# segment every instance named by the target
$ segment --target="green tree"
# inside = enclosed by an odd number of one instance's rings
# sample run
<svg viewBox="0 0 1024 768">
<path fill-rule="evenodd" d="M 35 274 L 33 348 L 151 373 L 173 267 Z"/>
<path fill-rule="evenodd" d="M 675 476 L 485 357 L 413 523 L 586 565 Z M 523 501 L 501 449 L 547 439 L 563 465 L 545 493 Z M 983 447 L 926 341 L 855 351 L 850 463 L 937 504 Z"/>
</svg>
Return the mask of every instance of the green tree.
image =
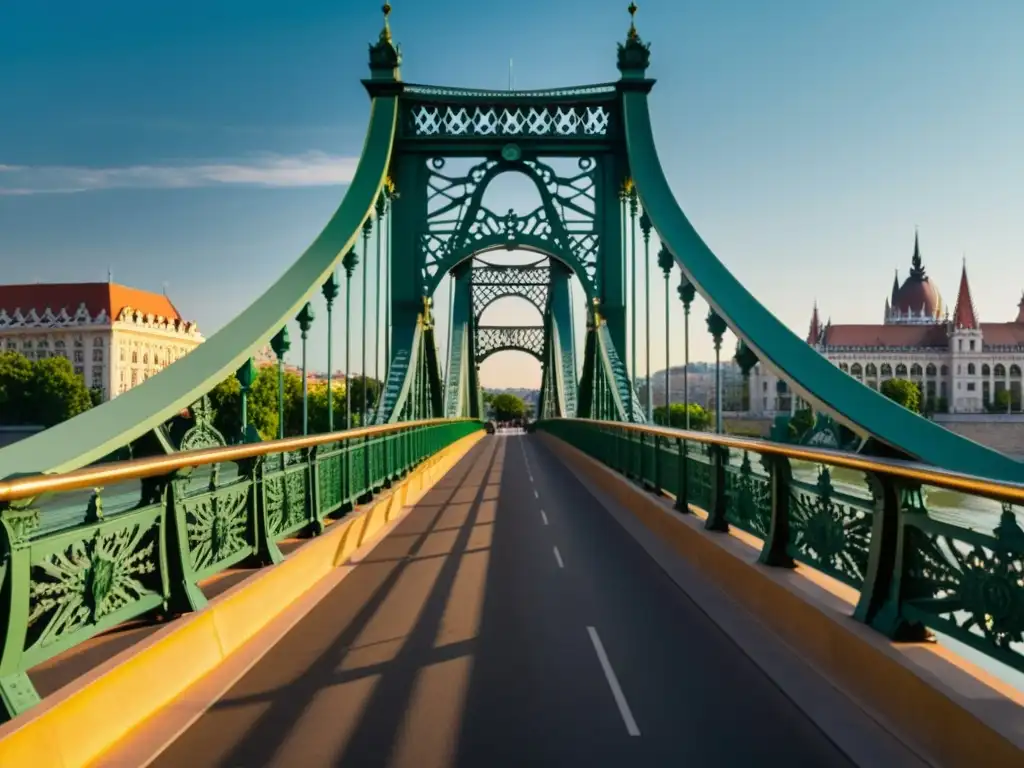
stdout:
<svg viewBox="0 0 1024 768">
<path fill-rule="evenodd" d="M 894 378 L 881 382 L 880 393 L 911 411 L 916 413 L 920 412 L 920 390 L 917 384 L 906 379 Z"/>
<path fill-rule="evenodd" d="M 46 428 L 62 422 L 90 409 L 92 404 L 89 392 L 81 376 L 75 373 L 70 361 L 62 356 L 45 358 L 34 363 L 30 397 L 32 402 L 33 422 Z"/>
<path fill-rule="evenodd" d="M 697 403 L 690 403 L 688 407 L 690 418 L 690 429 L 694 431 L 704 431 L 710 426 L 711 416 L 709 412 Z M 686 427 L 687 406 L 681 403 L 673 403 L 668 413 L 668 424 L 672 427 L 682 429 Z M 653 414 L 655 422 L 659 424 L 665 424 L 667 410 L 665 406 L 655 407 Z"/>
<path fill-rule="evenodd" d="M 506 421 L 525 418 L 526 414 L 526 406 L 523 400 L 517 396 L 510 393 L 502 393 L 494 396 L 491 402 L 491 409 L 494 419 L 500 421 Z"/>
<path fill-rule="evenodd" d="M 241 421 L 241 387 L 237 378 L 233 375 L 222 381 L 211 390 L 208 395 L 211 407 L 215 410 L 214 426 L 225 438 L 230 443 L 236 443 L 241 437 L 242 428 Z"/>
<path fill-rule="evenodd" d="M 0 352 L 0 424 L 17 425 L 32 423 L 33 417 L 32 406 L 30 394 L 33 375 L 33 363 L 16 351 Z"/>
<path fill-rule="evenodd" d="M 1012 396 L 1010 391 L 1006 389 L 1003 389 L 996 392 L 995 399 L 995 410 L 999 412 L 1006 412 L 1010 410 L 1012 403 Z"/>
</svg>

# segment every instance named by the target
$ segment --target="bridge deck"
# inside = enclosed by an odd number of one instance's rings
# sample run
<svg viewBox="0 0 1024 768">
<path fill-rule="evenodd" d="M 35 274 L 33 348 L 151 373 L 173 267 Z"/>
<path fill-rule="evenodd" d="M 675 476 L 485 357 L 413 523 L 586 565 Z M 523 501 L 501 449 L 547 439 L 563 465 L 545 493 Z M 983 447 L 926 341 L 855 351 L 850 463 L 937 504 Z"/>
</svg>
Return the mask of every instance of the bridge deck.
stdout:
<svg viewBox="0 0 1024 768">
<path fill-rule="evenodd" d="M 369 556 L 152 764 L 161 767 L 339 765 L 367 766 L 728 765 L 843 766 L 850 762 L 668 577 L 562 464 L 532 438 L 500 435 L 482 440 Z"/>
</svg>

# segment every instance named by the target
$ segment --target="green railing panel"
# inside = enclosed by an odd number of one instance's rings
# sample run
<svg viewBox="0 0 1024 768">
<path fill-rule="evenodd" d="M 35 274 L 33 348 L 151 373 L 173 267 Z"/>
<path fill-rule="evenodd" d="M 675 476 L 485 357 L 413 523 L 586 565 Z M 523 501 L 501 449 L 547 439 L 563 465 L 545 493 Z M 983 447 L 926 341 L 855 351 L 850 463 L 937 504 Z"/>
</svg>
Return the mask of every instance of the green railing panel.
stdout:
<svg viewBox="0 0 1024 768">
<path fill-rule="evenodd" d="M 1024 485 L 949 472 L 927 466 L 767 442 L 604 421 L 556 419 L 539 422 L 537 426 L 650 489 L 686 494 L 686 502 L 709 513 L 705 527 L 714 533 L 739 528 L 762 540 L 761 563 L 790 568 L 796 560 L 860 591 L 854 617 L 897 640 L 925 640 L 929 630 L 943 633 L 1006 665 L 1024 671 L 1024 534 L 1012 505 L 1024 503 Z M 989 512 L 953 510 L 925 503 L 930 493 L 937 497 L 951 490 L 989 505 Z"/>
<path fill-rule="evenodd" d="M 254 568 L 282 560 L 277 542 L 300 535 L 318 535 L 329 517 L 339 519 L 431 455 L 483 427 L 479 421 L 462 419 L 415 422 L 251 445 L 180 453 L 159 460 L 172 462 L 175 468 L 161 473 L 146 468 L 153 460 L 114 463 L 61 475 L 0 482 L 0 622 L 4 625 L 0 650 L 0 696 L 7 718 L 24 711 L 39 701 L 27 670 L 117 625 L 146 616 L 156 619 L 204 607 L 206 600 L 199 583 L 239 564 Z M 102 487 L 82 492 L 82 478 L 122 477 L 113 486 L 122 511 L 105 518 Z M 19 492 L 26 482 L 43 482 L 55 490 L 48 494 Z M 215 457 L 228 454 L 236 458 L 220 461 Z M 134 504 L 122 504 L 133 493 Z M 67 509 L 58 502 L 66 495 Z"/>
</svg>

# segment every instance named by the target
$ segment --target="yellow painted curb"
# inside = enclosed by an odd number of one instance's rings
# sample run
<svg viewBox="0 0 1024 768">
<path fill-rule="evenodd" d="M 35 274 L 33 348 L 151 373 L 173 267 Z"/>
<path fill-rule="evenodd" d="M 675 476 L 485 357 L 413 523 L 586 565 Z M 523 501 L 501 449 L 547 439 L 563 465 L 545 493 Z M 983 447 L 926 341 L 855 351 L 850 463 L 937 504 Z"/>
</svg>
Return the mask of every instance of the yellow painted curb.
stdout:
<svg viewBox="0 0 1024 768">
<path fill-rule="evenodd" d="M 846 692 L 878 714 L 891 730 L 923 749 L 939 765 L 989 768 L 1022 766 L 1021 727 L 1024 722 L 1020 700 L 1009 687 L 946 650 L 933 644 L 896 644 L 851 618 L 852 605 L 837 598 L 816 580 L 817 573 L 800 565 L 793 571 L 757 565 L 758 550 L 742 542 L 742 537 L 704 532 L 701 520 L 671 511 L 665 500 L 643 491 L 627 479 L 562 440 L 543 433 L 541 439 L 562 461 L 580 471 L 592 485 L 610 496 L 683 557 L 697 566 L 709 580 L 745 608 Z"/>
<path fill-rule="evenodd" d="M 395 519 L 404 507 L 412 506 L 484 436 L 482 430 L 461 439 L 424 461 L 392 489 L 347 519 L 330 527 L 322 536 L 309 541 L 279 565 L 262 570 L 212 602 L 203 610 L 182 618 L 94 670 L 63 692 L 58 692 L 27 713 L 0 727 L 0 767 L 5 768 L 78 768 L 95 760 L 149 716 L 168 704 L 247 641 L 336 566 L 343 565 L 355 550 L 372 540 L 388 521 Z"/>
</svg>

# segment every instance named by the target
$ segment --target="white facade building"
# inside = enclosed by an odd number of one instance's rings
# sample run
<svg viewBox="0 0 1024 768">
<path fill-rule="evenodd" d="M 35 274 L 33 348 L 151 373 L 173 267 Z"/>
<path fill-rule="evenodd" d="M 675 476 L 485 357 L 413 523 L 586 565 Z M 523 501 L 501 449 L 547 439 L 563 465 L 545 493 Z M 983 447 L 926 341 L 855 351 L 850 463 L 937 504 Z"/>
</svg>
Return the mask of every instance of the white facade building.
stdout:
<svg viewBox="0 0 1024 768">
<path fill-rule="evenodd" d="M 973 305 L 965 264 L 952 317 L 938 290 L 925 273 L 916 237 L 911 272 L 901 286 L 895 278 L 891 295 L 885 302 L 883 323 L 875 325 L 833 325 L 830 320 L 822 325 L 815 305 L 807 341 L 828 360 L 869 387 L 878 389 L 885 380 L 896 378 L 911 380 L 919 385 L 925 407 L 937 412 L 978 413 L 986 411 L 1021 412 L 1022 374 L 1024 367 L 1024 297 L 1012 322 L 981 323 Z M 800 407 L 782 381 L 758 364 L 751 373 L 749 410 L 755 415 L 771 416 Z"/>
<path fill-rule="evenodd" d="M 89 388 L 101 388 L 104 400 L 112 398 L 147 379 L 196 347 L 204 340 L 195 323 L 184 320 L 166 296 L 110 283 L 80 283 L 72 284 L 0 285 L 0 351 L 16 351 L 33 360 L 54 356 L 66 356 Z"/>
</svg>

